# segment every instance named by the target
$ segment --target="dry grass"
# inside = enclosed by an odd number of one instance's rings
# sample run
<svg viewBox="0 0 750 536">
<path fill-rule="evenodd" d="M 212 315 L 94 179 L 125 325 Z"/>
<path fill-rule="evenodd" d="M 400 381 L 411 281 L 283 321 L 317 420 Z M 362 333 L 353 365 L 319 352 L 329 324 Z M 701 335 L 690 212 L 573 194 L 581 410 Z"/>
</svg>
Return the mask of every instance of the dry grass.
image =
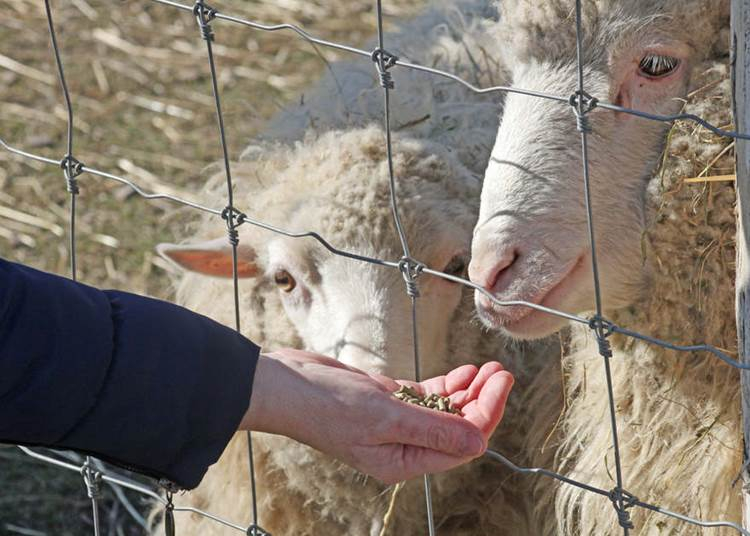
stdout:
<svg viewBox="0 0 750 536">
<path fill-rule="evenodd" d="M 204 48 L 192 15 L 144 0 L 116 2 L 109 0 L 53 0 L 54 16 L 75 111 L 74 156 L 89 166 L 131 178 L 149 190 L 168 191 L 190 198 L 200 198 L 206 167 L 221 156 Z M 172 238 L 190 216 L 186 211 L 167 217 L 167 202 L 147 202 L 120 185 L 85 175 L 80 177 L 78 240 L 79 277 L 82 281 L 108 288 L 119 288 L 164 297 L 170 294 L 164 265 L 153 253 L 155 244 Z M 217 21 L 215 50 L 231 157 L 237 157 L 242 147 L 274 112 L 301 94 L 326 68 L 319 54 L 334 62 L 339 53 L 319 51 L 287 32 L 267 33 Z M 0 136 L 13 146 L 57 159 L 64 155 L 66 123 L 63 104 L 55 73 L 41 0 L 0 0 L 0 120 Z M 22 160 L 0 150 L 0 256 L 64 275 L 68 273 L 67 221 L 68 197 L 60 169 Z M 88 507 L 78 476 L 44 467 L 3 448 L 0 452 L 0 534 L 89 534 Z M 319 0 L 216 0 L 213 4 L 221 11 L 268 23 L 295 22 L 322 38 L 360 45 L 374 32 L 373 2 L 367 0 L 327 1 Z M 140 532 L 119 514 L 116 522 L 105 522 L 105 534 L 132 534 Z M 417 2 L 403 7 L 388 1 L 386 23 L 416 8 Z M 108 498 L 108 513 L 114 503 Z"/>
</svg>

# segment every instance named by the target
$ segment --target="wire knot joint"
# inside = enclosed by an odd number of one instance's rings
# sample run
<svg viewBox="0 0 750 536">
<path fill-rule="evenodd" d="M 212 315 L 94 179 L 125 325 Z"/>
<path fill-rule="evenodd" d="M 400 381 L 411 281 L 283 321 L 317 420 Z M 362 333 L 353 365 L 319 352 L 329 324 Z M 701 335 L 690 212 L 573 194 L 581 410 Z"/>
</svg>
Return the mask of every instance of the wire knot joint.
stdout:
<svg viewBox="0 0 750 536">
<path fill-rule="evenodd" d="M 237 228 L 245 222 L 247 218 L 245 214 L 237 210 L 234 207 L 228 206 L 222 209 L 221 218 L 225 220 L 230 244 L 236 247 L 239 243 L 239 235 Z"/>
<path fill-rule="evenodd" d="M 93 469 L 87 461 L 81 468 L 81 474 L 85 483 L 88 497 L 93 500 L 98 500 L 102 498 L 102 473 Z"/>
<path fill-rule="evenodd" d="M 588 325 L 591 330 L 595 332 L 600 355 L 607 358 L 611 358 L 613 355 L 610 342 L 609 342 L 608 338 L 614 331 L 614 324 L 598 315 L 595 315 L 589 320 Z"/>
<path fill-rule="evenodd" d="M 76 178 L 83 173 L 83 169 L 84 165 L 78 160 L 70 154 L 66 154 L 60 162 L 60 166 L 64 172 L 68 192 L 76 196 L 79 192 Z"/>
<path fill-rule="evenodd" d="M 599 100 L 582 90 L 578 90 L 569 97 L 568 103 L 572 108 L 576 117 L 577 130 L 580 132 L 590 133 L 592 130 L 587 116 L 589 112 L 596 108 Z"/>
<path fill-rule="evenodd" d="M 376 48 L 371 55 L 371 59 L 375 64 L 379 77 L 381 86 L 386 89 L 394 89 L 395 86 L 390 73 L 389 69 L 397 64 L 398 57 L 391 53 L 381 48 Z"/>
<path fill-rule="evenodd" d="M 216 18 L 217 10 L 206 4 L 201 0 L 197 0 L 193 8 L 193 13 L 196 18 L 203 39 L 207 41 L 214 41 L 214 34 L 210 22 Z"/>
<path fill-rule="evenodd" d="M 399 269 L 406 284 L 407 294 L 414 299 L 420 296 L 419 289 L 417 283 L 417 279 L 422 272 L 425 266 L 417 261 L 406 256 L 401 258 L 398 264 Z"/>
<path fill-rule="evenodd" d="M 266 531 L 255 523 L 253 523 L 247 528 L 246 535 L 249 536 L 271 536 L 271 533 Z"/>
<path fill-rule="evenodd" d="M 620 526 L 625 529 L 633 529 L 634 525 L 630 517 L 628 509 L 638 504 L 638 499 L 630 493 L 620 488 L 616 487 L 609 492 L 608 497 L 612 503 L 617 515 Z"/>
<path fill-rule="evenodd" d="M 166 492 L 166 500 L 164 518 L 164 522 L 165 536 L 175 536 L 174 504 L 173 501 L 173 493 L 168 489 Z"/>
</svg>

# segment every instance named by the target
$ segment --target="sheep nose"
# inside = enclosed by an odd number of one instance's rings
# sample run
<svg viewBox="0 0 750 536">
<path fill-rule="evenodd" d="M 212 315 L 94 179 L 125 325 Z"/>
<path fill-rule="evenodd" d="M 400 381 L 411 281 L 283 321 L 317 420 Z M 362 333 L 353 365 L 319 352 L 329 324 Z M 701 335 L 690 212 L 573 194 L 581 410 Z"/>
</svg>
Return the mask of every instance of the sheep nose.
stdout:
<svg viewBox="0 0 750 536">
<path fill-rule="evenodd" d="M 491 292 L 501 290 L 499 287 L 503 285 L 503 281 L 501 281 L 501 276 L 508 271 L 516 261 L 518 257 L 518 250 L 514 247 L 508 247 L 497 250 L 481 252 L 474 255 L 470 263 L 468 272 L 471 281 L 481 286 Z"/>
</svg>

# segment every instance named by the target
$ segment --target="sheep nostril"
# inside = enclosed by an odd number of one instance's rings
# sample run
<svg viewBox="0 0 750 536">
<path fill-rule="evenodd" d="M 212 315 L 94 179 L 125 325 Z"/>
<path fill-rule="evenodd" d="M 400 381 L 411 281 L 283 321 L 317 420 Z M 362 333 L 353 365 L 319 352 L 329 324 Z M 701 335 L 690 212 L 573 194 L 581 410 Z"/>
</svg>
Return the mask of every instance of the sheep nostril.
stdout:
<svg viewBox="0 0 750 536">
<path fill-rule="evenodd" d="M 514 250 L 510 255 L 500 258 L 492 270 L 488 279 L 487 289 L 491 290 L 496 290 L 499 285 L 501 276 L 509 270 L 518 258 L 517 254 Z"/>
<path fill-rule="evenodd" d="M 469 272 L 471 280 L 489 291 L 496 291 L 501 281 L 501 276 L 511 268 L 518 258 L 518 253 L 514 248 L 503 252 L 494 252 L 491 259 L 486 259 L 486 262 L 481 261 L 475 262 L 477 259 L 472 259 Z"/>
</svg>

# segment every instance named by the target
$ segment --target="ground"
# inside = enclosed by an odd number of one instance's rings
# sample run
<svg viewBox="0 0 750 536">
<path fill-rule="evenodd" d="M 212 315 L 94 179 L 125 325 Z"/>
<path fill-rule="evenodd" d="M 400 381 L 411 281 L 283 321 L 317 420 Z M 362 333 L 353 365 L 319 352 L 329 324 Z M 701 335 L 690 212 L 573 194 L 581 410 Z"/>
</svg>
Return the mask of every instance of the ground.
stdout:
<svg viewBox="0 0 750 536">
<path fill-rule="evenodd" d="M 145 189 L 199 200 L 207 167 L 221 157 L 204 44 L 192 14 L 146 0 L 52 0 L 52 9 L 75 114 L 73 154 L 88 166 L 132 179 Z M 79 280 L 105 288 L 117 288 L 168 298 L 170 290 L 166 263 L 153 254 L 156 243 L 171 240 L 193 215 L 189 210 L 174 212 L 167 201 L 146 201 L 118 183 L 83 174 L 79 179 L 77 250 Z M 315 48 L 288 31 L 269 33 L 215 20 L 215 50 L 230 156 L 234 158 L 268 118 L 292 99 L 303 98 L 304 90 L 322 74 L 328 61 L 334 61 L 344 53 Z M 50 46 L 43 0 L 0 0 L 0 138 L 14 147 L 59 160 L 65 154 L 66 115 Z M 25 160 L 0 149 L 0 253 L 1 257 L 60 274 L 69 275 L 68 223 L 69 197 L 60 168 Z M 0 534 L 77 535 L 91 533 L 90 506 L 79 475 L 33 461 L 14 447 L 0 447 Z M 216 0 L 211 4 L 222 12 L 265 23 L 293 22 L 319 37 L 359 46 L 374 32 L 374 1 L 274 0 Z M 108 489 L 104 503 L 103 534 L 123 535 L 143 533 Z M 386 28 L 415 8 L 416 3 L 385 2 Z M 135 493 L 127 496 L 143 511 L 146 505 Z"/>
</svg>

